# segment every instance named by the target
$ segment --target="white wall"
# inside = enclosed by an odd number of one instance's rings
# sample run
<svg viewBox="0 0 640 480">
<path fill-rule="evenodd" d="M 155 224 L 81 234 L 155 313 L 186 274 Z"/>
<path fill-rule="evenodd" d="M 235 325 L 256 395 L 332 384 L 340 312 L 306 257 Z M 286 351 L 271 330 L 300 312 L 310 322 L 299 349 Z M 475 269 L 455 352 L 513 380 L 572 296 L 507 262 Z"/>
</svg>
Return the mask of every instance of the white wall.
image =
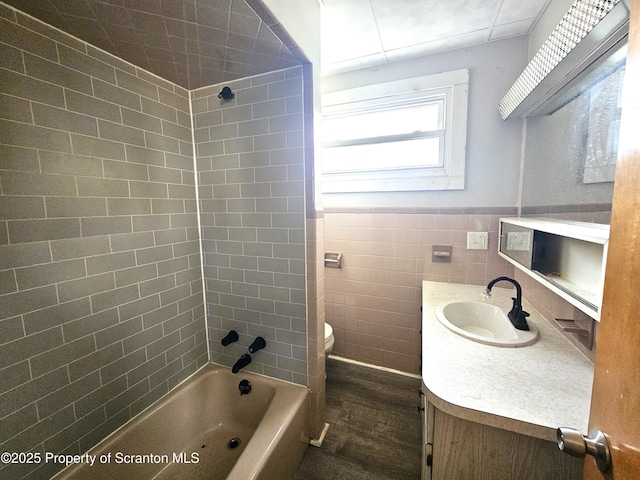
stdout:
<svg viewBox="0 0 640 480">
<path fill-rule="evenodd" d="M 385 65 L 381 67 L 344 73 L 322 78 L 323 93 L 428 74 L 465 68 L 470 69 L 469 101 L 467 135 L 466 185 L 464 190 L 455 191 L 399 192 L 385 193 L 323 194 L 323 207 L 354 206 L 367 206 L 465 207 L 516 206 L 518 201 L 522 134 L 522 119 L 501 120 L 498 110 L 499 101 L 525 67 L 527 59 L 527 37 L 518 37 L 482 45 Z"/>
<path fill-rule="evenodd" d="M 282 25 L 289 35 L 293 38 L 312 64 L 320 66 L 320 5 L 318 0 L 260 0 L 266 6 Z"/>
</svg>

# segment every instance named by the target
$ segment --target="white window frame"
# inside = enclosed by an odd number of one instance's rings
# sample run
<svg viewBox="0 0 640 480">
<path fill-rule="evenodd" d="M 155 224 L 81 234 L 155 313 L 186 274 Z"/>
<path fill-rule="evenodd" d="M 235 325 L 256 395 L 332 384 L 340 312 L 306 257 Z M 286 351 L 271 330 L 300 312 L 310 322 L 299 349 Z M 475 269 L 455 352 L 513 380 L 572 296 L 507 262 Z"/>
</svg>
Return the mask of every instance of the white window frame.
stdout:
<svg viewBox="0 0 640 480">
<path fill-rule="evenodd" d="M 322 95 L 322 116 L 331 116 L 377 105 L 404 104 L 408 101 L 418 101 L 422 98 L 427 99 L 443 98 L 445 102 L 444 115 L 444 146 L 443 165 L 434 167 L 407 168 L 363 171 L 322 173 L 322 193 L 346 193 L 355 192 L 451 190 L 465 189 L 466 141 L 469 72 L 467 69 L 453 71 L 327 93 Z"/>
</svg>

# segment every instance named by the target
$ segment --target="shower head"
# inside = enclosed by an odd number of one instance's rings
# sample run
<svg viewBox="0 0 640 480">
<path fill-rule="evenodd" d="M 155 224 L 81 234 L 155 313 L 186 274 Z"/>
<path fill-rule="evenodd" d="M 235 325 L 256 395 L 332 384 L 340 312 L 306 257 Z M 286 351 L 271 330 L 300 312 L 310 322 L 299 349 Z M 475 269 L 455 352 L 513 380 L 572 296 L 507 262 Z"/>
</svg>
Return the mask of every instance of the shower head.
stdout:
<svg viewBox="0 0 640 480">
<path fill-rule="evenodd" d="M 230 88 L 229 86 L 223 88 L 221 92 L 218 94 L 218 98 L 224 99 L 225 100 L 229 100 L 234 99 L 235 95 Z"/>
</svg>

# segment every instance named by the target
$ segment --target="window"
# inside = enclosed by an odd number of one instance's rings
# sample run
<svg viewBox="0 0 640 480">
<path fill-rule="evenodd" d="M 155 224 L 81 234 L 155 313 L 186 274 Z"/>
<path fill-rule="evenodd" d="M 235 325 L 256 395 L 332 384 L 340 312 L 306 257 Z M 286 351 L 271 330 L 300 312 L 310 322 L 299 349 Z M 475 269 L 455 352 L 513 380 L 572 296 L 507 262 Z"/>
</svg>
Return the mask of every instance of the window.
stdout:
<svg viewBox="0 0 640 480">
<path fill-rule="evenodd" d="M 322 147 L 323 193 L 460 189 L 464 187 L 468 70 L 461 70 L 330 93 L 323 95 Z"/>
</svg>

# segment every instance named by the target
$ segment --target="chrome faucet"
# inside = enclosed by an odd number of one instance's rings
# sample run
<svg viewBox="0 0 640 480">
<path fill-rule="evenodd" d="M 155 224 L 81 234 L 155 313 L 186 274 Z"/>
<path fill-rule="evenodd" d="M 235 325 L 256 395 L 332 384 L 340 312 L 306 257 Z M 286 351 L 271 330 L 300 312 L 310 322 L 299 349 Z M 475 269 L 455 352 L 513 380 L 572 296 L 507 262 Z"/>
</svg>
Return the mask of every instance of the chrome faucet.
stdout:
<svg viewBox="0 0 640 480">
<path fill-rule="evenodd" d="M 483 295 L 490 296 L 491 294 L 491 290 L 495 284 L 501 281 L 508 281 L 514 285 L 516 289 L 516 298 L 512 297 L 513 302 L 513 306 L 510 312 L 508 312 L 508 318 L 516 329 L 529 331 L 529 327 L 526 318 L 530 314 L 522 309 L 522 290 L 520 284 L 515 280 L 509 277 L 503 276 L 502 277 L 498 277 L 489 282 Z"/>
</svg>

